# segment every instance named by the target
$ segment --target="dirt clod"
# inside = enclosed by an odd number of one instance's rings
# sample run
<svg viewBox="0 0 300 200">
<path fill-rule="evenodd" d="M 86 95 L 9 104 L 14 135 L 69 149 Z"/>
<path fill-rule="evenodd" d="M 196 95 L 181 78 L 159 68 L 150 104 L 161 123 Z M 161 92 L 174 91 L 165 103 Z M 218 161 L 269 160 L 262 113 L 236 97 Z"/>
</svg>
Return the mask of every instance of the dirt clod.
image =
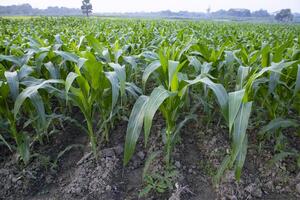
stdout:
<svg viewBox="0 0 300 200">
<path fill-rule="evenodd" d="M 141 152 L 138 152 L 137 156 L 142 160 L 144 160 L 145 156 L 145 153 L 143 151 L 139 151 Z"/>
<path fill-rule="evenodd" d="M 300 184 L 299 182 L 296 186 L 296 190 L 298 193 L 299 195 L 300 193 Z"/>
<path fill-rule="evenodd" d="M 179 170 L 181 167 L 181 165 L 179 161 L 177 161 L 176 160 L 175 165 Z"/>
</svg>

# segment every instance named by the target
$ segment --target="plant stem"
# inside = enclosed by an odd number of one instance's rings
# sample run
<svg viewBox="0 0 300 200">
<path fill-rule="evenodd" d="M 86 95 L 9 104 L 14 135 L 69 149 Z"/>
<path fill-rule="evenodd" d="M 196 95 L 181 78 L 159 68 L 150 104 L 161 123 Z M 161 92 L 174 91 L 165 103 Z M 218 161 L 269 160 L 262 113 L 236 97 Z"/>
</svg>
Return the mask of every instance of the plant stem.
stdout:
<svg viewBox="0 0 300 200">
<path fill-rule="evenodd" d="M 168 122 L 170 120 L 167 120 L 167 125 L 166 136 L 166 163 L 168 168 L 170 165 L 171 149 L 172 145 L 171 143 L 172 127 L 170 122 Z"/>
<path fill-rule="evenodd" d="M 96 144 L 96 140 L 93 129 L 92 120 L 89 118 L 85 118 L 87 119 L 87 123 L 89 136 L 91 142 L 92 150 L 96 159 L 97 159 L 97 155 Z"/>
</svg>

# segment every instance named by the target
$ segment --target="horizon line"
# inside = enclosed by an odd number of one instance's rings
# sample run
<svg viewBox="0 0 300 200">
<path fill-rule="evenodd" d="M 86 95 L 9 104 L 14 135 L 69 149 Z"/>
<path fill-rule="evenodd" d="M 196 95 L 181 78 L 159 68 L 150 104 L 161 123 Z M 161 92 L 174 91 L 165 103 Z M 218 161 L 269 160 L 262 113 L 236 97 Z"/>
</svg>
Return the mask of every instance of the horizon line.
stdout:
<svg viewBox="0 0 300 200">
<path fill-rule="evenodd" d="M 169 9 L 161 9 L 163 10 L 151 11 L 140 10 L 138 11 L 94 11 L 94 13 L 139 13 L 146 12 L 144 13 L 160 12 L 165 11 L 178 12 L 182 12 L 201 13 L 206 13 L 206 11 L 205 10 L 201 11 L 202 10 L 197 11 L 185 10 L 180 10 L 176 11 Z M 247 9 L 251 11 L 252 12 L 261 10 L 265 10 L 269 12 L 270 13 L 275 13 L 283 9 L 291 9 L 292 13 L 300 13 L 300 9 L 299 11 L 293 11 L 293 9 L 291 8 L 282 8 L 278 10 L 274 11 L 271 11 L 267 9 L 263 8 L 256 9 L 242 8 L 232 8 L 226 9 L 222 8 L 220 9 L 210 11 L 212 12 L 216 12 L 222 10 L 229 11 L 227 10 L 234 9 Z M 5 7 L 10 6 L 14 6 L 29 5 L 34 9 L 46 10 L 47 8 L 56 7 L 60 8 L 77 9 L 82 9 L 79 7 L 68 7 L 55 5 L 44 8 L 33 7 L 30 3 L 25 3 L 6 5 L 1 5 L 1 2 L 0 5 L 1 6 Z"/>
</svg>

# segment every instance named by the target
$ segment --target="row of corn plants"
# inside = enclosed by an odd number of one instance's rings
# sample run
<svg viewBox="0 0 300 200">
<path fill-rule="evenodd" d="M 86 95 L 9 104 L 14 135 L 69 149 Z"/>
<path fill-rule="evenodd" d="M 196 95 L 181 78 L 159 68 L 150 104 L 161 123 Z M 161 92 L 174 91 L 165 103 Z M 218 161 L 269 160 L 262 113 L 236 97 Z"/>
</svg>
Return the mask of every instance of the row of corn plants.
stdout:
<svg viewBox="0 0 300 200">
<path fill-rule="evenodd" d="M 128 119 L 127 131 L 125 138 L 124 165 L 127 165 L 134 153 L 137 141 L 143 129 L 145 146 L 147 146 L 155 113 L 161 113 L 166 126 L 162 132 L 162 141 L 165 146 L 165 166 L 172 166 L 172 151 L 180 136 L 180 130 L 188 120 L 198 121 L 199 117 L 192 112 L 197 104 L 203 108 L 203 115 L 209 119 L 216 116 L 227 126 L 231 147 L 230 153 L 224 158 L 216 176 L 218 182 L 225 170 L 234 169 L 238 180 L 241 176 L 242 169 L 246 158 L 248 143 L 247 129 L 250 125 L 260 128 L 258 135 L 263 142 L 272 137 L 277 140 L 273 150 L 282 156 L 292 156 L 300 162 L 300 157 L 297 149 L 288 148 L 283 132 L 285 128 L 294 127 L 295 135 L 299 137 L 300 112 L 300 27 L 280 25 L 177 21 L 87 19 L 79 18 L 32 18 L 30 19 L 0 19 L 0 144 L 5 146 L 12 152 L 16 152 L 24 164 L 28 164 L 32 158 L 33 145 L 37 143 L 44 144 L 56 125 L 59 117 L 72 118 L 74 107 L 78 107 L 84 120 L 84 124 L 78 123 L 89 138 L 92 151 L 97 159 L 97 145 L 110 139 L 110 129 L 121 120 Z"/>
</svg>

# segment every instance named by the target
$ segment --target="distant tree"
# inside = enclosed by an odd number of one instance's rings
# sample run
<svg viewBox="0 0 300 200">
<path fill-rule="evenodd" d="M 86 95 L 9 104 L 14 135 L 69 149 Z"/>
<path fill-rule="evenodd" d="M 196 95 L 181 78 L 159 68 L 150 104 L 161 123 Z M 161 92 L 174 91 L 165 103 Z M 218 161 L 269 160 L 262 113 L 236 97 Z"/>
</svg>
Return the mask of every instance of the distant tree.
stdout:
<svg viewBox="0 0 300 200">
<path fill-rule="evenodd" d="M 207 11 L 207 14 L 210 14 L 211 8 L 210 6 L 209 6 L 206 11 Z"/>
<path fill-rule="evenodd" d="M 291 9 L 284 9 L 280 10 L 275 16 L 275 18 L 277 21 L 284 22 L 289 22 L 293 21 L 293 16 L 291 12 Z"/>
<path fill-rule="evenodd" d="M 260 10 L 255 11 L 250 14 L 254 17 L 269 17 L 270 15 L 267 10 L 260 9 Z"/>
<path fill-rule="evenodd" d="M 251 13 L 249 9 L 229 9 L 227 12 L 227 13 L 229 16 L 240 17 L 251 17 Z"/>
<path fill-rule="evenodd" d="M 227 11 L 223 9 L 216 11 L 211 13 L 212 16 L 215 17 L 226 17 L 227 15 Z"/>
<path fill-rule="evenodd" d="M 84 15 L 85 13 L 88 18 L 89 16 L 89 14 L 92 13 L 92 3 L 91 5 L 90 0 L 83 0 L 82 3 L 81 9 Z"/>
</svg>

